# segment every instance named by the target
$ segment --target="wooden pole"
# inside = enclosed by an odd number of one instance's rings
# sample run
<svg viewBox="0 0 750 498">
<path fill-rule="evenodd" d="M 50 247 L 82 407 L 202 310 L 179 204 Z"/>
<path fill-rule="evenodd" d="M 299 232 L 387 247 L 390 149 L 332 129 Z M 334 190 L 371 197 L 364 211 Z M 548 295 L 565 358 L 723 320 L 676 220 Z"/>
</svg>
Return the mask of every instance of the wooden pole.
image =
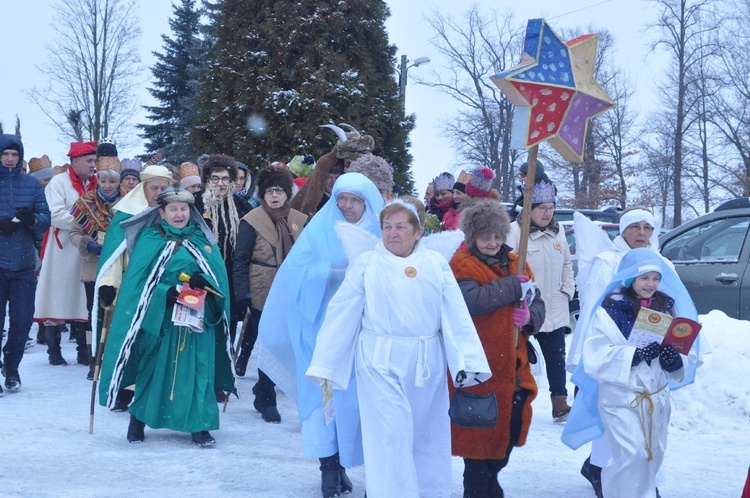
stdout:
<svg viewBox="0 0 750 498">
<path fill-rule="evenodd" d="M 527 254 L 530 229 L 531 213 L 537 165 L 538 145 L 534 145 L 529 150 L 527 161 L 528 167 L 526 177 L 523 205 L 520 223 L 520 232 L 519 247 L 517 248 L 517 275 L 525 275 Z M 516 347 L 518 344 L 518 335 L 520 331 L 520 327 L 514 327 L 514 336 Z M 523 303 L 519 303 L 517 307 L 522 307 Z"/>
<path fill-rule="evenodd" d="M 100 340 L 96 355 L 94 376 L 93 377 L 90 404 L 89 434 L 93 434 L 94 420 L 95 406 L 97 385 L 101 370 L 102 358 L 104 348 L 105 348 L 108 335 L 108 330 L 111 324 L 113 313 L 113 306 L 109 306 L 105 307 L 102 328 L 100 336 Z"/>
</svg>

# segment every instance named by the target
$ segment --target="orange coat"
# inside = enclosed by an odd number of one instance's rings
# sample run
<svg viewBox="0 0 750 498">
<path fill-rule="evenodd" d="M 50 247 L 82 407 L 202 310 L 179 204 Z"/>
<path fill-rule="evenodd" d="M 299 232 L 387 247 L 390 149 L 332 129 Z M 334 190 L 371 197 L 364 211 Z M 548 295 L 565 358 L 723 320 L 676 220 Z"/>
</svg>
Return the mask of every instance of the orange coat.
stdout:
<svg viewBox="0 0 750 498">
<path fill-rule="evenodd" d="M 512 318 L 512 305 L 507 305 L 488 313 L 472 317 L 492 372 L 492 376 L 485 384 L 496 393 L 498 405 L 498 423 L 493 429 L 467 429 L 451 424 L 453 455 L 473 459 L 503 459 L 509 442 L 510 434 L 510 420 L 514 393 L 517 385 L 529 392 L 523 409 L 521 433 L 515 446 L 521 446 L 525 444 L 532 416 L 531 402 L 535 399 L 538 389 L 529 365 L 526 347 L 526 337 L 520 333 L 518 337 L 518 347 L 515 347 Z M 450 265 L 457 280 L 473 279 L 481 285 L 485 285 L 496 279 L 507 276 L 498 265 L 489 266 L 471 254 L 468 248 L 462 248 L 452 258 Z M 515 276 L 517 257 L 513 254 L 509 254 L 508 270 Z M 481 387 L 474 386 L 466 389 L 476 394 L 487 394 Z M 451 399 L 455 391 L 452 381 L 449 385 Z M 526 275 L 533 279 L 533 275 L 527 265 Z"/>
</svg>

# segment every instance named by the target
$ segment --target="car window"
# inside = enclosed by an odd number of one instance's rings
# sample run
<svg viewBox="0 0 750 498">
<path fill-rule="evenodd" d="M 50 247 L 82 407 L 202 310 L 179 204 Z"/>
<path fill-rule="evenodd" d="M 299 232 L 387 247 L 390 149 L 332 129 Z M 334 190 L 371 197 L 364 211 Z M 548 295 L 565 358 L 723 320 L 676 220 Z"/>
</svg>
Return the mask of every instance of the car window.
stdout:
<svg viewBox="0 0 750 498">
<path fill-rule="evenodd" d="M 713 220 L 694 227 L 683 234 L 668 242 L 662 247 L 662 254 L 675 263 L 703 262 L 707 263 L 716 262 L 737 262 L 745 242 L 750 222 L 750 216 Z"/>
</svg>

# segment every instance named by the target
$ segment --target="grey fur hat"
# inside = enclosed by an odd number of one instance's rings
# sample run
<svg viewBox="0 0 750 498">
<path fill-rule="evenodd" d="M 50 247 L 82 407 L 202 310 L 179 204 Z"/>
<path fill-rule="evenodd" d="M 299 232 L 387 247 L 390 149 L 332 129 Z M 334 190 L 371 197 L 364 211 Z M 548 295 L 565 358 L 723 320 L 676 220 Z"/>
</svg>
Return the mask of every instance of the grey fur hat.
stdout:
<svg viewBox="0 0 750 498">
<path fill-rule="evenodd" d="M 474 245 L 478 236 L 489 233 L 493 233 L 499 235 L 505 242 L 510 230 L 510 220 L 505 207 L 497 201 L 493 199 L 478 199 L 470 201 L 463 209 L 460 224 L 460 229 L 464 232 L 466 241 L 469 246 Z"/>
<path fill-rule="evenodd" d="M 361 157 L 350 164 L 347 173 L 357 172 L 363 174 L 375 184 L 379 191 L 387 193 L 391 192 L 393 188 L 393 171 L 390 165 L 381 157 L 370 154 L 366 154 Z"/>
</svg>

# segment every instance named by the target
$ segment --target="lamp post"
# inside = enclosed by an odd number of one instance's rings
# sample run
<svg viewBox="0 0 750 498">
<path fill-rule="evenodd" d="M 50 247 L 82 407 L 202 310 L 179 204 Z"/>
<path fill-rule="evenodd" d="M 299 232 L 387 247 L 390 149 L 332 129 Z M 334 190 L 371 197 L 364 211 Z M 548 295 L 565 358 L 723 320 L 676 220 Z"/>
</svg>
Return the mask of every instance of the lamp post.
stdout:
<svg viewBox="0 0 750 498">
<path fill-rule="evenodd" d="M 399 74 L 399 98 L 402 109 L 405 115 L 405 96 L 407 81 L 408 69 L 429 63 L 430 59 L 426 57 L 420 57 L 413 61 L 412 64 L 408 65 L 408 60 L 406 55 L 402 55 L 401 60 Z"/>
</svg>

